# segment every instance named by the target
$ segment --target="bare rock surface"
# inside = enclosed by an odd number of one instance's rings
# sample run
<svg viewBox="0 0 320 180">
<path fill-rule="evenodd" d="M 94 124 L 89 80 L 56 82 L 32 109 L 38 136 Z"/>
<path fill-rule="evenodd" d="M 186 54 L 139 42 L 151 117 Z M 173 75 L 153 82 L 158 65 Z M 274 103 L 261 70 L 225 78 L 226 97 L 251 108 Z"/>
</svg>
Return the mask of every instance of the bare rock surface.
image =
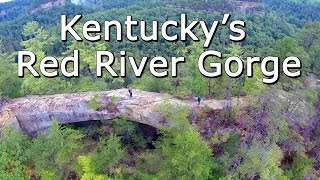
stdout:
<svg viewBox="0 0 320 180">
<path fill-rule="evenodd" d="M 318 77 L 313 74 L 310 75 L 306 77 L 305 77 L 304 81 L 306 86 L 310 88 L 320 88 L 320 81 L 319 77 Z"/>
<path fill-rule="evenodd" d="M 235 6 L 236 10 L 237 10 L 244 13 L 250 13 L 254 12 L 260 14 L 260 15 L 264 15 L 265 11 L 263 4 L 260 0 L 227 0 Z"/>
<path fill-rule="evenodd" d="M 66 0 L 49 0 L 48 2 L 44 3 L 41 4 L 36 7 L 35 7 L 31 10 L 31 14 L 33 14 L 39 11 L 44 10 L 48 10 L 53 8 L 54 7 L 60 7 L 65 6 L 66 2 Z"/>
<path fill-rule="evenodd" d="M 36 136 L 40 132 L 45 132 L 51 125 L 52 119 L 56 119 L 60 124 L 66 124 L 85 121 L 96 120 L 109 120 L 117 118 L 127 118 L 130 120 L 149 125 L 158 128 L 164 125 L 170 124 L 170 122 L 165 120 L 159 112 L 159 105 L 165 101 L 167 101 L 174 105 L 188 106 L 192 108 L 198 107 L 195 101 L 186 101 L 177 99 L 170 95 L 143 91 L 139 90 L 133 90 L 133 97 L 129 99 L 127 89 L 116 90 L 101 92 L 91 92 L 68 94 L 62 94 L 42 96 L 29 96 L 15 99 L 5 100 L 0 100 L 0 127 L 5 125 L 10 124 L 32 136 Z M 225 100 L 217 100 L 211 99 L 209 100 L 204 100 L 201 106 L 206 106 L 212 109 L 221 109 L 231 104 Z M 95 96 L 99 97 L 98 100 L 101 107 L 96 110 L 90 108 L 89 103 L 93 98 Z"/>
</svg>

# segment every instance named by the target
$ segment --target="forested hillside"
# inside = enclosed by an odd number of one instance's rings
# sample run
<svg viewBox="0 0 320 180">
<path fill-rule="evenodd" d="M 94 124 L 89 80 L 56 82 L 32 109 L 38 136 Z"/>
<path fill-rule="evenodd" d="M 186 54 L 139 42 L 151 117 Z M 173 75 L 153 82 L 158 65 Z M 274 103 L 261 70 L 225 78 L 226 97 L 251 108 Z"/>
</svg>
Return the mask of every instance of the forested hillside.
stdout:
<svg viewBox="0 0 320 180">
<path fill-rule="evenodd" d="M 192 101 L 198 96 L 205 100 L 210 99 L 229 100 L 234 103 L 245 104 L 240 107 L 236 104 L 220 110 L 213 110 L 204 105 L 185 107 L 163 102 L 157 109 L 166 120 L 172 121 L 174 125 L 157 129 L 141 124 L 132 122 L 127 118 L 110 121 L 99 121 L 60 125 L 52 114 L 52 127 L 35 139 L 8 126 L 1 127 L 0 150 L 0 179 L 148 179 L 316 179 L 320 177 L 320 101 L 319 97 L 320 55 L 320 2 L 316 0 L 183 0 L 43 0 L 16 0 L 0 4 L 0 97 L 0 114 L 7 111 L 2 108 L 9 99 L 33 95 L 46 95 L 92 91 L 97 92 L 130 87 L 152 92 L 167 93 L 182 101 Z M 246 39 L 238 43 L 231 42 L 229 38 L 230 32 L 226 29 L 219 30 L 208 48 L 202 48 L 205 37 L 197 27 L 193 30 L 200 38 L 199 43 L 191 40 L 171 42 L 161 39 L 156 42 L 147 42 L 140 40 L 132 42 L 125 38 L 120 42 L 116 40 L 116 31 L 111 31 L 111 42 L 104 41 L 92 42 L 85 41 L 79 42 L 71 38 L 65 42 L 61 41 L 60 32 L 61 15 L 65 14 L 70 18 L 80 13 L 84 17 L 75 28 L 81 35 L 81 24 L 89 20 L 96 20 L 100 22 L 115 20 L 123 22 L 129 14 L 136 20 L 146 20 L 148 25 L 153 21 L 159 21 L 159 25 L 168 20 L 180 21 L 181 14 L 188 14 L 188 21 L 203 20 L 211 24 L 213 20 L 222 20 L 224 13 L 231 13 L 231 19 L 239 19 L 246 22 Z M 240 57 L 244 60 L 251 55 L 263 58 L 271 54 L 278 57 L 282 63 L 287 56 L 297 56 L 302 62 L 302 75 L 298 78 L 288 78 L 281 73 L 279 81 L 273 85 L 262 84 L 261 68 L 257 63 L 254 67 L 254 77 L 241 76 L 237 78 L 230 78 L 225 75 L 215 78 L 207 78 L 200 73 L 197 67 L 199 57 L 205 50 L 214 50 L 223 52 L 223 63 L 228 57 L 235 56 Z M 99 50 L 113 51 L 118 58 L 121 50 L 127 50 L 127 56 L 133 56 L 139 64 L 143 56 L 153 57 L 160 55 L 166 58 L 181 56 L 186 57 L 187 61 L 180 69 L 177 77 L 155 78 L 147 69 L 141 78 L 137 78 L 128 66 L 126 78 L 114 78 L 106 72 L 102 78 L 97 78 L 95 51 Z M 67 78 L 61 75 L 55 78 L 35 77 L 28 73 L 22 79 L 17 76 L 17 52 L 21 50 L 33 51 L 39 59 L 47 56 L 55 56 L 60 61 L 66 56 L 72 55 L 73 50 L 79 50 L 81 57 L 79 78 Z M 100 111 L 102 101 L 98 95 L 90 100 L 89 105 L 92 110 Z M 108 108 L 116 110 L 117 98 L 113 97 Z M 176 34 L 181 29 L 172 27 L 167 34 Z M 116 72 L 121 71 L 118 60 L 115 64 Z M 221 60 L 212 58 L 209 62 L 221 62 Z M 139 34 L 140 29 L 136 28 L 132 33 Z M 37 62 L 35 66 L 38 71 L 40 63 Z"/>
</svg>

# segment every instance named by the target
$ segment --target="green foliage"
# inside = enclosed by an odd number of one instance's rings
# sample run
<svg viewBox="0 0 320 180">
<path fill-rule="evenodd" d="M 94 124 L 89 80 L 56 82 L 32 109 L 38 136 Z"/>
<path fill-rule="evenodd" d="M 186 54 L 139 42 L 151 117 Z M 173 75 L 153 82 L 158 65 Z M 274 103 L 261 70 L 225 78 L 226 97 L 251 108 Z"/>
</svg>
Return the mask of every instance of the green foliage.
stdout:
<svg viewBox="0 0 320 180">
<path fill-rule="evenodd" d="M 173 127 L 169 127 L 168 131 L 172 130 L 169 128 L 177 128 L 177 130 L 182 130 L 190 128 L 190 124 L 188 120 L 188 117 L 190 113 L 190 108 L 185 106 L 176 106 L 170 103 L 170 102 L 169 98 L 159 105 L 159 110 L 161 114 L 165 119 L 170 120 L 173 125 Z M 164 130 L 167 130 L 167 128 L 164 128 Z"/>
<path fill-rule="evenodd" d="M 273 0 L 269 0 L 267 1 L 263 1 L 265 2 L 267 7 L 270 11 L 274 12 L 283 19 L 292 24 L 294 24 L 298 26 L 302 26 L 306 21 L 311 20 L 317 20 L 320 18 L 318 13 L 320 9 L 320 6 L 317 0 L 307 0 L 303 1 L 295 0 L 285 0 L 281 1 Z"/>
<path fill-rule="evenodd" d="M 102 175 L 97 173 L 98 171 L 97 169 L 95 159 L 96 161 L 96 156 L 92 155 L 89 155 L 85 156 L 79 156 L 78 158 L 78 162 L 82 169 L 83 173 L 81 177 L 81 180 L 93 180 L 91 179 L 98 180 L 103 180 L 107 179 L 106 177 Z"/>
<path fill-rule="evenodd" d="M 262 83 L 263 75 L 258 64 L 254 65 L 254 77 L 240 77 L 232 80 L 226 76 L 214 78 L 206 78 L 198 71 L 198 59 L 204 50 L 216 50 L 224 53 L 223 59 L 208 58 L 204 66 L 209 67 L 209 63 L 223 62 L 226 57 L 237 56 L 242 59 L 254 55 L 262 58 L 270 55 L 279 57 L 282 62 L 286 56 L 296 56 L 301 59 L 303 67 L 302 76 L 312 73 L 320 76 L 320 29 L 319 2 L 312 0 L 303 1 L 293 0 L 264 0 L 266 11 L 255 13 L 247 13 L 237 12 L 238 7 L 224 0 L 154 0 L 146 2 L 139 0 L 89 0 L 73 6 L 68 0 L 64 8 L 58 7 L 33 13 L 29 12 L 50 0 L 17 0 L 0 5 L 0 96 L 17 97 L 23 95 L 36 94 L 40 95 L 62 93 L 100 91 L 132 86 L 148 91 L 172 93 L 186 99 L 195 95 L 225 99 L 229 99 L 233 96 L 248 95 L 254 100 L 246 100 L 248 107 L 227 112 L 223 120 L 204 125 L 206 129 L 200 129 L 204 137 L 211 140 L 212 150 L 206 141 L 202 139 L 197 129 L 189 123 L 190 108 L 186 107 L 174 107 L 169 100 L 159 106 L 159 112 L 170 122 L 170 127 L 161 129 L 159 138 L 150 144 L 152 138 L 146 139 L 139 129 L 138 125 L 125 119 L 117 119 L 109 123 L 103 122 L 106 129 L 104 133 L 98 132 L 97 127 L 85 131 L 88 135 L 85 140 L 79 131 L 60 126 L 54 120 L 50 130 L 31 141 L 28 137 L 9 128 L 3 130 L 0 141 L 0 179 L 32 179 L 34 174 L 44 179 L 66 179 L 74 169 L 75 159 L 79 167 L 77 173 L 83 180 L 122 179 L 128 178 L 147 179 L 286 179 L 303 179 L 313 171 L 314 161 L 306 155 L 305 151 L 318 147 L 318 126 L 313 127 L 318 121 L 314 105 L 318 103 L 318 92 L 314 90 L 307 90 L 302 82 L 303 78 L 294 79 L 281 76 L 279 86 L 267 86 Z M 115 31 L 111 30 L 111 42 L 102 41 L 89 43 L 85 41 L 79 42 L 71 38 L 66 42 L 60 41 L 60 14 L 66 14 L 69 18 L 76 14 L 84 15 L 83 20 L 74 28 L 82 36 L 80 27 L 84 21 L 94 19 L 100 22 L 111 20 L 118 20 L 123 22 L 129 13 L 136 20 L 146 20 L 148 24 L 157 19 L 160 24 L 167 20 L 179 20 L 182 13 L 188 14 L 188 20 L 203 20 L 208 22 L 221 19 L 221 13 L 232 13 L 232 18 L 246 21 L 247 40 L 235 45 L 229 39 L 229 29 L 219 29 L 208 49 L 202 49 L 204 35 L 197 29 L 192 30 L 201 38 L 199 42 L 184 41 L 168 42 L 161 39 L 157 42 L 131 42 L 125 39 L 119 43 L 115 39 Z M 186 62 L 178 68 L 178 77 L 157 79 L 147 72 L 140 78 L 136 78 L 131 69 L 127 68 L 127 78 L 113 78 L 106 72 L 101 79 L 96 77 L 95 50 L 107 50 L 116 53 L 123 49 L 127 50 L 129 56 L 135 57 L 138 65 L 142 56 L 153 57 L 160 54 L 165 57 L 178 56 L 186 56 Z M 35 52 L 39 60 L 46 56 L 56 56 L 61 62 L 62 56 L 71 55 L 73 50 L 80 50 L 81 57 L 79 78 L 69 79 L 61 76 L 54 78 L 35 78 L 28 74 L 23 78 L 17 78 L 16 50 L 27 50 Z M 280 166 L 283 159 L 280 144 L 284 152 L 294 155 L 294 161 L 285 166 L 285 176 Z M 87 105 L 93 110 L 101 109 L 100 96 L 94 96 Z M 200 110 L 206 121 L 210 123 L 214 115 L 206 107 Z M 173 35 L 180 32 L 180 28 L 168 28 L 168 34 Z M 118 58 L 113 66 L 117 73 L 120 69 L 120 62 Z M 267 94 L 275 89 L 285 89 L 279 94 Z M 90 148 L 83 150 L 82 144 L 90 144 Z M 140 29 L 135 27 L 132 34 L 138 34 Z M 212 151 L 218 152 L 216 156 L 213 161 Z M 39 61 L 34 68 L 39 71 Z M 117 99 L 112 98 L 112 104 L 116 103 Z M 218 131 L 227 129 L 232 131 Z"/>
<path fill-rule="evenodd" d="M 302 145 L 306 140 L 306 135 L 301 133 L 297 128 L 291 128 L 294 126 L 306 126 L 310 120 L 314 113 L 314 106 L 307 103 L 305 95 L 300 91 L 290 93 L 277 90 L 272 91 L 268 91 L 258 97 L 256 97 L 249 102 L 254 104 L 249 106 L 250 110 L 254 115 L 247 121 L 248 123 L 246 128 L 250 129 L 255 126 L 264 127 L 263 129 L 259 130 L 257 129 L 253 130 L 256 135 L 254 139 L 258 141 L 262 141 L 271 143 L 282 144 L 286 144 L 284 149 L 288 152 L 305 152 L 306 147 Z M 260 116 L 259 113 L 264 113 L 264 116 Z M 270 97 L 278 97 L 276 98 L 270 99 Z"/>
<path fill-rule="evenodd" d="M 87 180 L 92 179 L 102 180 L 103 179 L 110 179 L 107 177 L 120 178 L 122 175 L 122 166 L 119 161 L 128 157 L 126 149 L 122 147 L 121 138 L 115 135 L 111 135 L 106 138 L 102 138 L 96 146 L 98 151 L 89 153 L 85 155 L 80 155 L 83 151 L 83 135 L 77 130 L 59 126 L 56 120 L 52 120 L 52 125 L 47 134 L 42 134 L 33 140 L 22 133 L 16 131 L 8 125 L 1 129 L 0 144 L 0 179 L 29 179 L 38 177 L 42 179 L 64 179 L 68 177 L 71 171 L 78 169 L 77 173 L 81 174 L 81 179 Z M 77 158 L 78 162 L 79 168 L 74 168 L 74 163 Z"/>
<path fill-rule="evenodd" d="M 143 90 L 155 92 L 167 92 L 172 90 L 172 87 L 171 82 L 166 79 L 161 79 L 154 77 L 155 76 L 145 74 L 142 78 L 138 81 L 136 86 L 141 89 Z"/>
<path fill-rule="evenodd" d="M 319 100 L 318 95 L 319 97 L 319 91 L 316 89 L 310 89 L 306 91 L 305 90 L 304 95 L 306 99 L 306 103 L 307 102 L 312 105 L 318 101 Z"/>
<path fill-rule="evenodd" d="M 233 95 L 247 94 L 254 95 L 265 89 L 261 84 L 261 75 L 258 68 L 255 68 L 255 75 L 252 79 L 242 77 L 232 80 L 226 77 L 212 78 L 205 78 L 196 67 L 199 56 L 204 50 L 202 46 L 205 37 L 198 29 L 194 29 L 195 33 L 200 37 L 201 41 L 191 43 L 191 41 L 171 43 L 163 40 L 146 43 L 141 40 L 134 42 L 126 40 L 118 42 L 113 39 L 108 43 L 102 41 L 89 43 L 85 41 L 79 42 L 71 38 L 66 43 L 61 42 L 59 30 L 60 14 L 72 15 L 82 13 L 86 20 L 95 19 L 100 22 L 107 20 L 116 20 L 123 21 L 128 13 L 135 12 L 133 15 L 135 19 L 149 22 L 156 20 L 161 23 L 169 19 L 178 20 L 181 13 L 187 13 L 190 19 L 204 20 L 208 22 L 214 19 L 220 19 L 221 12 L 233 12 L 235 19 L 243 19 L 247 24 L 246 31 L 248 35 L 245 41 L 240 44 L 233 44 L 229 40 L 229 31 L 224 29 L 217 31 L 209 49 L 225 52 L 226 57 L 233 55 L 240 55 L 244 58 L 252 54 L 262 57 L 274 53 L 282 58 L 285 55 L 295 55 L 303 60 L 304 72 L 319 72 L 318 34 L 319 21 L 307 22 L 302 30 L 297 30 L 296 25 L 300 24 L 285 16 L 278 17 L 279 14 L 283 15 L 282 10 L 282 5 L 286 7 L 290 4 L 288 0 L 280 6 L 281 12 L 269 2 L 265 2 L 267 9 L 271 8 L 273 12 L 266 11 L 264 16 L 260 16 L 254 13 L 244 14 L 233 10 L 238 8 L 231 3 L 224 0 L 196 1 L 184 0 L 164 1 L 154 0 L 147 4 L 140 0 L 122 1 L 92 1 L 80 2 L 81 6 L 67 2 L 64 8 L 54 8 L 29 14 L 30 8 L 38 7 L 40 2 L 47 2 L 47 0 L 41 0 L 37 2 L 24 2 L 20 0 L 16 2 L 4 3 L 1 11 L 7 12 L 0 19 L 3 23 L 0 27 L 0 38 L 6 46 L 1 46 L 0 51 L 11 54 L 11 50 L 31 50 L 37 55 L 39 59 L 45 56 L 57 56 L 60 60 L 62 55 L 70 55 L 73 50 L 79 50 L 81 55 L 80 69 L 81 77 L 76 79 L 66 79 L 62 77 L 57 77 L 53 80 L 46 78 L 37 79 L 27 76 L 23 79 L 22 85 L 17 81 L 15 91 L 3 90 L 3 94 L 15 97 L 20 95 L 37 94 L 47 94 L 105 90 L 121 88 L 129 85 L 133 85 L 145 90 L 157 92 L 168 92 L 185 98 L 191 95 L 211 96 L 223 98 Z M 169 78 L 156 79 L 147 72 L 139 79 L 134 76 L 131 69 L 127 68 L 127 78 L 113 78 L 108 73 L 104 73 L 103 78 L 96 78 L 95 51 L 100 50 L 107 50 L 115 53 L 124 48 L 128 51 L 128 55 L 136 57 L 138 63 L 142 56 L 154 57 L 156 55 L 162 55 L 166 57 L 177 56 L 177 55 L 186 57 L 186 63 L 181 67 L 177 78 Z M 281 82 L 287 86 L 299 84 L 291 79 L 282 78 Z M 75 30 L 82 36 L 80 27 L 84 20 L 75 25 Z M 169 28 L 169 34 L 179 33 L 180 28 Z M 218 58 L 207 59 L 206 67 L 212 62 L 220 62 Z M 120 67 L 118 58 L 112 67 L 118 72 Z M 308 2 L 312 11 L 319 8 L 317 4 Z M 294 6 L 305 8 L 305 4 L 296 2 Z M 313 14 L 308 14 L 309 19 L 317 20 Z M 115 38 L 116 32 L 112 29 L 110 36 Z M 13 14 L 12 7 L 16 10 L 19 6 L 18 14 Z M 12 74 L 13 70 L 7 70 L 6 73 Z M 133 33 L 139 33 L 138 27 Z M 301 17 L 295 13 L 294 18 Z M 34 66 L 38 69 L 39 63 Z M 308 18 L 303 17 L 303 22 Z M 113 8 L 123 8 L 118 10 Z"/>
<path fill-rule="evenodd" d="M 282 171 L 280 167 L 280 165 L 282 157 L 282 153 L 280 149 L 276 144 L 272 144 L 268 146 L 257 143 L 255 143 L 248 151 L 245 158 L 244 162 L 240 165 L 239 170 L 241 177 L 250 179 L 258 176 L 262 180 L 271 180 L 269 179 L 276 180 L 282 180 L 289 179 L 285 176 L 284 176 Z"/>
<path fill-rule="evenodd" d="M 110 135 L 108 138 L 104 138 L 99 141 L 97 153 L 89 155 L 83 156 L 79 156 L 78 161 L 79 165 L 80 165 L 82 170 L 82 174 L 81 178 L 82 180 L 93 179 L 106 179 L 109 177 L 119 176 L 120 161 L 128 156 L 126 150 L 122 147 L 121 143 L 120 138 L 114 135 Z"/>
<path fill-rule="evenodd" d="M 98 95 L 94 95 L 96 96 L 93 96 L 90 100 L 88 104 L 89 108 L 93 110 L 98 110 L 101 108 L 100 97 Z"/>
<path fill-rule="evenodd" d="M 199 42 L 194 42 L 186 49 L 179 50 L 183 56 L 184 58 L 185 56 L 188 61 L 188 63 L 186 63 L 184 68 L 181 68 L 181 72 L 179 76 L 181 82 L 181 86 L 180 88 L 179 86 L 177 91 L 191 92 L 193 94 L 199 95 L 203 96 L 210 95 L 209 93 L 211 89 L 212 88 L 207 85 L 211 83 L 212 83 L 212 79 L 206 78 L 200 73 L 199 69 L 194 67 L 198 67 L 198 60 L 200 56 L 203 52 L 202 44 L 205 42 L 201 41 Z M 210 59 L 206 61 L 206 68 L 210 62 L 214 62 L 219 61 L 215 58 L 208 58 Z"/>
<path fill-rule="evenodd" d="M 155 145 L 156 149 L 142 157 L 144 163 L 140 163 L 140 170 L 135 175 L 139 178 L 156 177 L 160 179 L 208 179 L 211 171 L 215 165 L 211 156 L 212 154 L 207 142 L 203 141 L 199 133 L 193 126 L 189 124 L 187 117 L 189 111 L 182 107 L 174 107 L 164 103 L 161 110 L 163 115 L 175 123 L 171 128 L 164 130 L 163 136 Z M 170 110 L 175 113 L 167 113 Z"/>
<path fill-rule="evenodd" d="M 185 132 L 174 132 L 173 134 L 165 135 L 155 147 L 159 150 L 159 154 L 162 158 L 159 171 L 156 176 L 161 179 L 207 179 L 210 175 L 211 170 L 214 166 L 214 163 L 211 158 L 211 151 L 206 142 L 202 140 L 199 134 L 196 129 L 191 128 Z"/>
<path fill-rule="evenodd" d="M 77 152 L 81 151 L 82 146 L 80 141 L 83 136 L 79 131 L 59 126 L 56 120 L 52 120 L 52 125 L 47 135 L 41 135 L 36 139 L 35 139 L 31 148 L 31 156 L 37 172 L 40 176 L 44 176 L 50 179 L 62 178 L 67 176 L 71 169 L 70 165 L 72 161 L 76 156 Z"/>
<path fill-rule="evenodd" d="M 120 160 L 124 159 L 127 155 L 127 154 L 126 150 L 122 147 L 120 138 L 114 135 L 110 135 L 108 138 L 100 140 L 98 147 L 98 159 L 96 159 L 96 164 L 100 164 L 101 166 L 99 167 L 100 171 L 110 175 L 116 173 L 117 171 L 117 167 L 119 164 Z"/>
<path fill-rule="evenodd" d="M 151 140 L 149 139 L 145 139 L 142 134 L 141 131 L 138 131 L 139 128 L 137 124 L 126 119 L 114 119 L 112 122 L 112 126 L 115 134 L 116 134 L 120 137 L 123 144 L 130 150 L 145 149 L 147 145 L 147 143 Z"/>
<path fill-rule="evenodd" d="M 319 51 L 320 47 L 320 40 L 315 42 L 314 42 L 310 48 L 309 51 L 311 62 L 311 68 L 315 74 L 319 75 L 320 73 L 320 61 L 319 63 L 320 55 Z"/>
<path fill-rule="evenodd" d="M 17 71 L 13 64 L 10 63 L 2 60 L 0 55 L 0 75 L 1 73 L 0 80 L 0 96 L 18 97 L 20 95 L 20 91 L 19 90 L 21 86 L 22 80 L 17 77 Z"/>
<path fill-rule="evenodd" d="M 310 70 L 310 57 L 309 55 L 303 48 L 294 38 L 289 37 L 285 37 L 282 39 L 275 41 L 272 47 L 273 49 L 273 55 L 280 58 L 280 64 L 282 64 L 285 58 L 291 56 L 298 57 L 303 65 L 303 71 L 305 72 L 309 72 Z M 286 76 L 282 76 L 282 79 L 280 76 L 280 81 L 284 83 L 288 83 L 294 79 L 284 78 Z M 282 66 L 280 66 L 280 69 L 282 73 Z"/>
<path fill-rule="evenodd" d="M 93 77 L 82 77 L 77 79 L 76 79 L 73 81 L 71 81 L 72 86 L 68 88 L 72 89 L 72 92 L 81 92 L 98 91 L 104 91 L 109 89 L 104 81 L 99 79 L 99 80 L 94 81 L 92 78 Z M 63 90 L 66 91 L 68 91 L 68 89 Z"/>
<path fill-rule="evenodd" d="M 304 179 L 307 174 L 308 176 L 313 167 L 313 163 L 314 161 L 312 159 L 308 158 L 306 154 L 302 153 L 300 154 L 295 155 L 293 159 L 293 163 L 290 165 L 290 169 L 288 169 L 286 173 L 289 178 L 292 179 L 296 180 L 300 179 Z"/>
<path fill-rule="evenodd" d="M 9 127 L 6 127 L 1 129 L 0 145 L 0 179 L 27 179 L 26 172 L 25 174 L 24 168 L 25 170 L 25 165 L 28 159 L 28 157 L 25 152 L 26 152 L 30 145 L 30 141 L 28 137 L 22 133 L 16 132 L 13 128 Z"/>
<path fill-rule="evenodd" d="M 240 136 L 238 134 L 232 133 L 229 138 L 227 142 L 225 143 L 224 147 L 224 151 L 229 154 L 232 155 L 236 153 L 240 150 Z"/>
<path fill-rule="evenodd" d="M 118 97 L 114 96 L 112 96 L 111 101 L 112 99 L 112 104 L 116 104 L 119 99 Z"/>
<path fill-rule="evenodd" d="M 68 82 L 59 78 L 47 78 L 43 77 L 39 78 L 35 78 L 32 76 L 29 76 L 25 77 L 21 86 L 21 94 L 26 95 L 30 94 L 37 95 L 45 95 L 61 93 L 69 92 L 71 88 L 71 86 L 70 82 Z"/>
<path fill-rule="evenodd" d="M 250 95 L 254 96 L 259 94 L 263 92 L 267 87 L 262 81 L 263 77 L 262 71 L 261 70 L 259 66 L 255 64 L 254 66 L 253 64 L 253 72 L 254 76 L 252 77 L 245 77 L 244 83 L 242 89 L 248 94 L 246 95 Z"/>
<path fill-rule="evenodd" d="M 303 45 L 304 49 L 308 52 L 310 57 L 311 69 L 312 69 L 314 73 L 319 74 L 320 70 L 320 66 L 319 61 L 320 55 L 319 51 L 320 45 L 320 40 L 319 42 L 320 36 L 320 22 L 313 22 L 309 21 L 311 22 L 307 22 L 303 28 L 298 32 L 296 36 L 300 44 L 301 43 Z"/>
</svg>

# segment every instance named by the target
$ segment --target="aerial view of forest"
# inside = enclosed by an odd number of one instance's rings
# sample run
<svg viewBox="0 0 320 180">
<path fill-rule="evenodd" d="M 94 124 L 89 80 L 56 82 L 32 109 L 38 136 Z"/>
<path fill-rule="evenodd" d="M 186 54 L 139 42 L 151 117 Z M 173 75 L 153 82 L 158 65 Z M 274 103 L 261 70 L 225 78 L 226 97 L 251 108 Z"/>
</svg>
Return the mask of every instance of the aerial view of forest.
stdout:
<svg viewBox="0 0 320 180">
<path fill-rule="evenodd" d="M 138 179 L 193 180 L 209 179 L 216 180 L 270 180 L 316 180 L 320 178 L 320 0 L 18 0 L 0 1 L 0 180 L 18 180 L 22 179 L 43 180 L 69 179 L 76 180 Z M 221 51 L 221 58 L 208 58 L 203 69 L 210 72 L 209 64 L 220 63 L 224 65 L 229 57 L 239 57 L 243 62 L 244 69 L 242 74 L 231 79 L 225 72 L 214 78 L 206 77 L 198 69 L 200 55 L 209 50 Z M 146 35 L 153 33 L 152 22 L 157 21 L 159 26 L 169 21 L 180 22 L 174 27 L 168 28 L 166 34 L 171 37 L 177 36 L 177 40 L 169 41 L 158 35 L 156 41 L 142 41 L 140 25 L 131 32 L 139 37 L 133 41 L 128 39 L 126 21 L 129 15 L 136 21 L 146 21 Z M 74 52 L 78 52 L 80 57 L 77 77 L 65 77 L 62 69 L 57 70 L 53 78 L 44 76 L 41 59 L 54 56 L 60 66 L 65 57 L 75 56 Z M 110 51 L 114 54 L 113 70 L 117 77 L 105 71 L 101 75 L 96 64 L 96 51 Z M 21 77 L 18 66 L 21 51 L 31 51 L 37 59 L 32 65 L 39 77 L 26 69 Z M 68 22 L 79 14 L 83 17 L 72 27 L 79 35 L 80 41 L 70 34 L 62 41 L 62 14 L 68 16 Z M 286 76 L 283 64 L 287 57 L 297 57 L 301 62 L 300 75 L 293 78 Z M 100 33 L 91 33 L 91 37 L 101 33 L 101 40 L 87 42 L 83 27 L 85 23 L 94 20 L 101 24 Z M 168 73 L 159 78 L 154 76 L 156 72 L 150 65 L 155 56 L 162 56 L 169 64 Z M 243 28 L 247 36 L 237 43 L 229 39 L 233 34 L 228 27 L 235 20 L 246 22 Z M 181 40 L 182 18 L 186 15 L 188 24 L 196 21 L 206 22 L 189 30 L 200 39 L 195 41 L 191 36 Z M 266 63 L 264 68 L 260 62 L 252 64 L 252 75 L 248 75 L 249 57 L 271 58 L 269 56 L 278 57 L 279 64 Z M 206 40 L 207 36 L 201 28 L 205 24 L 211 28 L 215 20 L 219 22 L 211 42 Z M 261 72 L 274 72 L 278 69 L 278 79 L 270 83 L 263 83 L 267 75 Z M 107 30 L 105 22 L 122 22 L 122 35 L 115 26 Z M 174 57 L 185 57 L 185 61 L 177 67 L 173 66 Z M 223 23 L 225 14 L 231 15 L 228 22 Z M 66 63 L 67 71 L 76 66 Z M 161 34 L 161 27 L 155 30 Z M 230 71 L 235 69 L 234 63 Z M 141 74 L 136 73 L 140 68 Z M 138 66 L 145 63 L 144 67 Z"/>
</svg>

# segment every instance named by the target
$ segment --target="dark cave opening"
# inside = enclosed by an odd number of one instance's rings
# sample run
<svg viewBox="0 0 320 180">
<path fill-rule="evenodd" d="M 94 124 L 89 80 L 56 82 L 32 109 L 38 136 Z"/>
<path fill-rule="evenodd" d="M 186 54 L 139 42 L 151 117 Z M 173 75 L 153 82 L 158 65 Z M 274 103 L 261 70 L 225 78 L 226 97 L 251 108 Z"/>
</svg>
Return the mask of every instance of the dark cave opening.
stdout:
<svg viewBox="0 0 320 180">
<path fill-rule="evenodd" d="M 122 119 L 117 119 L 118 123 L 112 120 L 95 120 L 72 123 L 63 125 L 65 127 L 69 127 L 78 130 L 82 131 L 86 139 L 97 142 L 102 137 L 106 137 L 111 134 L 114 133 L 123 138 L 123 145 L 128 146 L 128 144 L 133 143 L 133 139 L 137 138 L 134 136 L 140 136 L 146 141 L 145 146 L 146 149 L 155 149 L 153 142 L 157 140 L 161 135 L 157 128 L 144 124 L 133 121 Z"/>
</svg>

